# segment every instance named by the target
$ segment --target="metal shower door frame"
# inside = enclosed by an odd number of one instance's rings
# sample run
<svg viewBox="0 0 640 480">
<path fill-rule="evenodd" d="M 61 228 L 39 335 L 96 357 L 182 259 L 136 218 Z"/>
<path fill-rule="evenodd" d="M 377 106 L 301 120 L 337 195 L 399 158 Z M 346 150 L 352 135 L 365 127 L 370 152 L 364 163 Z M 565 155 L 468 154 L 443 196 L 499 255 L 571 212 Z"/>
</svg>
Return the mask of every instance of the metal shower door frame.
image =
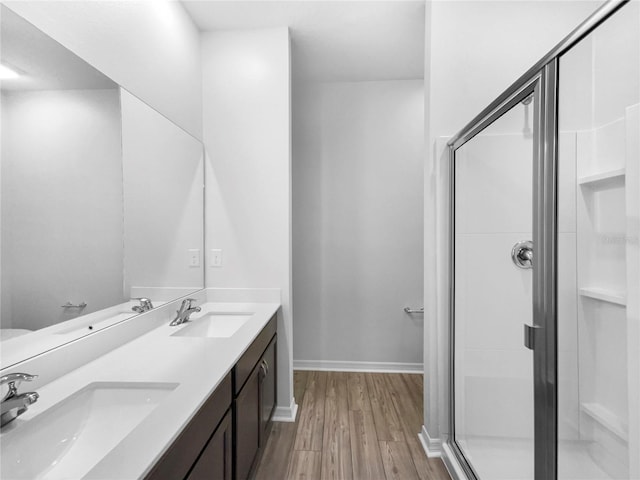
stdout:
<svg viewBox="0 0 640 480">
<path fill-rule="evenodd" d="M 555 217 L 555 203 L 549 203 L 546 198 L 548 190 L 537 194 L 535 190 L 551 183 L 555 184 L 555 169 L 547 167 L 555 161 L 555 121 L 549 126 L 546 122 L 555 117 L 555 110 L 550 102 L 556 99 L 549 91 L 555 90 L 555 71 L 552 67 L 546 66 L 533 76 L 466 132 L 449 142 L 450 216 L 450 260 L 449 269 L 451 282 L 450 289 L 450 414 L 449 418 L 450 446 L 469 479 L 475 479 L 479 477 L 455 440 L 455 283 L 455 185 L 456 151 L 510 110 L 533 94 L 534 117 L 533 124 L 533 218 L 532 224 L 534 252 L 533 283 L 533 327 L 535 334 L 533 354 L 534 376 L 534 426 L 535 436 L 534 457 L 536 461 L 536 478 L 552 479 L 556 477 L 545 465 L 543 474 L 538 475 L 538 458 L 544 458 L 546 465 L 555 465 L 556 422 L 555 385 L 555 351 L 549 352 L 549 347 L 555 348 L 555 303 L 547 302 L 549 279 L 555 277 L 555 258 L 545 258 L 552 254 L 555 243 L 555 227 L 549 228 L 548 222 Z"/>
</svg>

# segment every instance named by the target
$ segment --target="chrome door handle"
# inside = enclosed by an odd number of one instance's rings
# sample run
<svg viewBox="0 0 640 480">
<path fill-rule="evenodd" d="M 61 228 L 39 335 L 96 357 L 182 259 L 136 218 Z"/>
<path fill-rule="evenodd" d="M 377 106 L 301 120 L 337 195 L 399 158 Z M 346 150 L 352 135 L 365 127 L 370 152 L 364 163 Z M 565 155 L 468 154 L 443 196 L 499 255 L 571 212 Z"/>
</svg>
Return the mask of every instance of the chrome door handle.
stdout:
<svg viewBox="0 0 640 480">
<path fill-rule="evenodd" d="M 514 245 L 511 252 L 511 256 L 512 260 L 517 267 L 524 269 L 531 269 L 533 265 L 533 243 L 530 241 L 520 241 Z"/>
<path fill-rule="evenodd" d="M 535 343 L 536 331 L 541 327 L 524 324 L 524 346 L 531 350 L 535 350 Z"/>
</svg>

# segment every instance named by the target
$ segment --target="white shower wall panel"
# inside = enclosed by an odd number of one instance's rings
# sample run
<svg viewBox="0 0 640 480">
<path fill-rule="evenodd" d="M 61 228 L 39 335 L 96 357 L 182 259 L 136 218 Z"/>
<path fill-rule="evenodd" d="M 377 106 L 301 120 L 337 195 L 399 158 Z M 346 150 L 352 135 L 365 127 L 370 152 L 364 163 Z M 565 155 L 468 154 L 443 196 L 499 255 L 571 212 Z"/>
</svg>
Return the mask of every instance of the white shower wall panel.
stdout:
<svg viewBox="0 0 640 480">
<path fill-rule="evenodd" d="M 640 478 L 640 431 L 638 425 L 639 343 L 637 306 L 640 293 L 637 280 L 637 241 L 638 129 L 637 114 L 640 86 L 639 3 L 632 1 L 560 59 L 559 124 L 564 133 L 559 140 L 559 165 L 575 164 L 575 201 L 570 195 L 562 196 L 568 185 L 560 185 L 560 213 L 575 208 L 577 230 L 576 241 L 560 238 L 559 263 L 561 280 L 566 270 L 577 274 L 577 296 L 561 289 L 558 301 L 560 311 L 558 329 L 560 387 L 558 391 L 560 406 L 559 416 L 560 428 L 565 418 L 561 406 L 576 396 L 572 384 L 569 393 L 561 375 L 574 356 L 565 357 L 563 352 L 572 350 L 577 337 L 579 358 L 578 432 L 584 452 L 611 478 Z M 568 319 L 561 309 L 575 302 L 577 306 L 577 335 L 563 325 Z M 563 266 L 566 255 L 577 259 L 575 267 Z M 560 466 L 570 464 L 561 452 L 559 456 Z M 569 143 L 576 150 L 572 155 L 566 148 Z"/>
<path fill-rule="evenodd" d="M 626 166 L 626 188 L 627 208 L 626 212 L 627 236 L 626 248 L 627 262 L 627 290 L 632 293 L 627 296 L 627 349 L 628 369 L 627 373 L 629 406 L 629 431 L 628 431 L 630 458 L 630 474 L 640 478 L 640 134 L 640 103 L 626 109 L 626 123 L 625 148 L 627 161 Z"/>
<path fill-rule="evenodd" d="M 529 352 L 523 345 L 523 323 L 531 324 L 532 318 L 531 300 L 532 292 L 532 271 L 516 268 L 511 259 L 510 252 L 514 244 L 524 239 L 530 238 L 531 232 L 517 232 L 515 233 L 477 234 L 456 235 L 456 250 L 459 254 L 456 259 L 456 331 L 465 336 L 465 346 L 469 349 L 494 349 Z"/>
<path fill-rule="evenodd" d="M 532 238 L 531 152 L 532 140 L 520 134 L 508 135 L 478 135 L 468 146 L 461 149 L 456 161 L 456 248 L 455 271 L 456 285 L 455 308 L 456 370 L 463 373 L 456 376 L 457 399 L 465 399 L 456 403 L 456 435 L 520 438 L 533 438 L 533 405 L 532 354 L 523 344 L 523 325 L 532 323 L 532 272 L 515 267 L 511 259 L 511 250 L 514 244 Z"/>
<path fill-rule="evenodd" d="M 487 233 L 530 232 L 532 223 L 532 173 L 531 164 L 532 138 L 523 138 L 522 134 L 514 135 L 488 135 L 476 136 L 473 140 L 473 147 L 468 149 L 463 147 L 457 157 L 456 184 L 456 233 Z"/>
<path fill-rule="evenodd" d="M 558 237 L 558 295 L 560 300 L 557 305 L 558 313 L 557 333 L 558 337 L 558 387 L 563 393 L 558 400 L 558 432 L 559 438 L 564 440 L 577 439 L 579 434 L 579 387 L 578 356 L 577 285 L 575 248 L 576 250 L 576 232 L 559 232 Z M 562 177 L 562 166 L 560 170 Z"/>
<path fill-rule="evenodd" d="M 533 394 L 531 376 L 531 353 L 523 344 L 523 324 L 530 324 L 532 319 L 531 302 L 531 271 L 515 268 L 510 257 L 511 246 L 531 235 L 527 232 L 516 233 L 457 235 L 456 251 L 464 253 L 456 259 L 456 338 L 465 347 L 456 349 L 456 362 L 465 374 L 457 385 L 459 394 L 464 390 L 466 427 L 457 422 L 458 434 L 462 428 L 469 435 L 505 436 L 522 438 L 532 435 Z"/>
</svg>

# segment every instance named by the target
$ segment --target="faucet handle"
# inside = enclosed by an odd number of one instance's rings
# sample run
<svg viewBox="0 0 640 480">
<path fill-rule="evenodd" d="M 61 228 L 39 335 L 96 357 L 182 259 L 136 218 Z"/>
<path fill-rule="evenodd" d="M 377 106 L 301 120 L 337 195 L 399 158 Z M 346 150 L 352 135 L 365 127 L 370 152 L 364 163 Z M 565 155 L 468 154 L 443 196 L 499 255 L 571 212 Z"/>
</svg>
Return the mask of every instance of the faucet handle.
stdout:
<svg viewBox="0 0 640 480">
<path fill-rule="evenodd" d="M 133 306 L 132 309 L 135 312 L 139 313 L 143 313 L 153 309 L 154 308 L 152 303 L 150 299 L 145 297 L 134 297 L 130 299 L 133 300 L 138 300 L 140 303 L 140 305 Z"/>
<path fill-rule="evenodd" d="M 33 375 L 24 373 L 12 373 L 4 376 L 0 377 L 0 385 L 9 384 L 19 385 L 23 381 L 31 381 L 37 377 L 37 375 Z"/>
<path fill-rule="evenodd" d="M 150 299 L 146 297 L 132 297 L 131 300 L 136 300 L 140 301 L 141 305 L 147 305 L 153 308 L 152 303 Z"/>
<path fill-rule="evenodd" d="M 188 299 L 184 299 L 182 303 L 182 308 L 187 309 L 191 309 L 192 307 L 193 302 L 197 302 L 197 299 L 193 298 L 186 298 Z"/>
<path fill-rule="evenodd" d="M 18 387 L 22 381 L 31 381 L 37 377 L 37 375 L 32 375 L 24 373 L 12 373 L 0 377 L 0 385 L 8 384 L 8 392 L 1 401 L 4 401 L 16 395 Z"/>
</svg>

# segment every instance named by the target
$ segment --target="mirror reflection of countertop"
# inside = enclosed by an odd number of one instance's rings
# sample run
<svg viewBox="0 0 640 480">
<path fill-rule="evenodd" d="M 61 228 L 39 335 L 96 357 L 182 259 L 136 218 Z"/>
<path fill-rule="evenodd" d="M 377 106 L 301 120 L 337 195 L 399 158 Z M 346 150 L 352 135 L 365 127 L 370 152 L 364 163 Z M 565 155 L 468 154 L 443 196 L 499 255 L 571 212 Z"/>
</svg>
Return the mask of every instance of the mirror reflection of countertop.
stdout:
<svg viewBox="0 0 640 480">
<path fill-rule="evenodd" d="M 192 314 L 190 322 L 172 327 L 166 322 L 121 346 L 37 389 L 40 399 L 25 413 L 2 431 L 0 438 L 4 446 L 18 443 L 21 430 L 28 433 L 30 442 L 38 446 L 37 436 L 47 437 L 46 429 L 67 426 L 69 442 L 79 438 L 78 445 L 69 447 L 64 454 L 48 451 L 47 444 L 32 450 L 29 455 L 60 455 L 57 465 L 64 468 L 65 461 L 76 469 L 72 475 L 87 478 L 142 478 L 173 442 L 280 307 L 279 303 L 224 303 L 210 302 L 201 304 L 202 312 Z M 17 461 L 3 446 L 2 469 L 5 473 L 11 467 L 4 462 Z M 122 438 L 110 438 L 99 434 L 102 428 L 119 431 Z M 84 416 L 87 420 L 70 426 L 74 418 Z M 111 427 L 102 424 L 109 415 L 113 416 Z M 22 458 L 30 463 L 39 463 L 36 458 Z M 23 384 L 20 391 L 30 391 L 29 384 Z M 55 466 L 47 473 L 57 476 Z M 38 428 L 29 430 L 29 422 Z M 81 441 L 91 444 L 87 450 Z M 81 454 L 83 458 L 73 458 Z"/>
<path fill-rule="evenodd" d="M 81 316 L 34 331 L 18 329 L 2 329 L 9 332 L 1 346 L 0 353 L 0 362 L 3 368 L 13 365 L 69 342 L 78 339 L 124 320 L 129 319 L 138 315 L 131 307 L 138 305 L 138 301 L 129 301 Z M 154 304 L 157 308 L 168 302 L 154 300 Z M 16 330 L 20 331 L 20 335 L 13 334 Z"/>
</svg>

